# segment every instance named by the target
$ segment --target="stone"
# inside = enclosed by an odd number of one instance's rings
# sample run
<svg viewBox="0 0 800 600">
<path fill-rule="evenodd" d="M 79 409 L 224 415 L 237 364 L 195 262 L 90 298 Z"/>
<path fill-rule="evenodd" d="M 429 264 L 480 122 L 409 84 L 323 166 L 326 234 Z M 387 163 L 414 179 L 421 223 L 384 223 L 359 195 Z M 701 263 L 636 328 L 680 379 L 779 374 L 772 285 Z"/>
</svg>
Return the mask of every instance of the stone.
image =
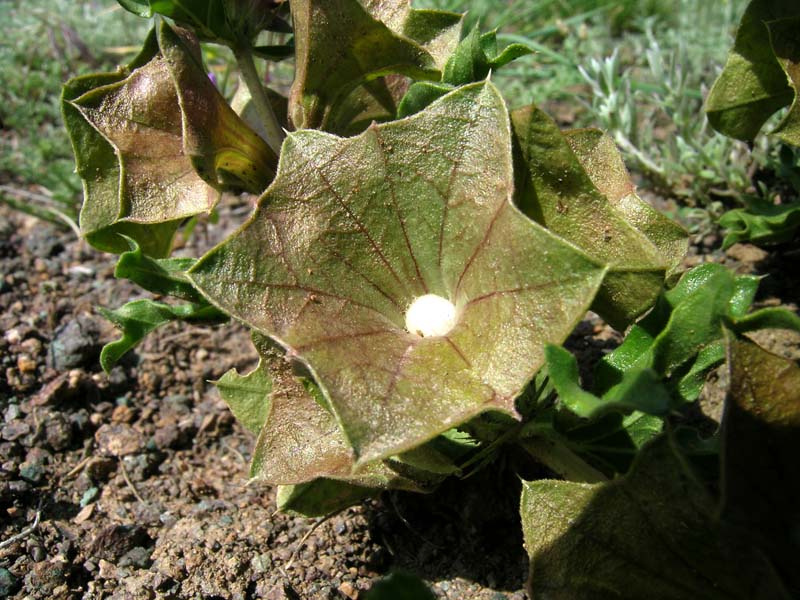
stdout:
<svg viewBox="0 0 800 600">
<path fill-rule="evenodd" d="M 16 592 L 19 586 L 19 583 L 16 577 L 7 569 L 0 567 L 0 597 L 9 597 Z"/>
<path fill-rule="evenodd" d="M 143 450 L 145 446 L 146 441 L 143 435 L 128 424 L 104 424 L 95 432 L 95 438 L 99 451 L 102 455 L 120 457 L 135 454 Z"/>
<path fill-rule="evenodd" d="M 95 538 L 90 548 L 90 556 L 112 562 L 115 562 L 132 549 L 140 546 L 147 547 L 152 545 L 152 540 L 144 528 L 134 525 L 129 526 L 123 525 L 112 525 L 102 530 Z"/>
<path fill-rule="evenodd" d="M 68 419 L 61 413 L 55 413 L 50 415 L 45 424 L 45 434 L 48 444 L 56 451 L 61 451 L 67 449 L 71 444 L 73 437 L 73 430 L 72 425 Z"/>
<path fill-rule="evenodd" d="M 58 371 L 62 371 L 83 366 L 91 366 L 97 362 L 101 348 L 99 341 L 100 335 L 100 327 L 96 320 L 90 316 L 82 314 L 58 328 L 55 333 L 54 338 L 49 347 L 47 359 L 48 365 Z"/>
<path fill-rule="evenodd" d="M 14 441 L 30 433 L 31 429 L 30 424 L 21 420 L 16 420 L 4 425 L 0 434 L 5 441 Z"/>
</svg>

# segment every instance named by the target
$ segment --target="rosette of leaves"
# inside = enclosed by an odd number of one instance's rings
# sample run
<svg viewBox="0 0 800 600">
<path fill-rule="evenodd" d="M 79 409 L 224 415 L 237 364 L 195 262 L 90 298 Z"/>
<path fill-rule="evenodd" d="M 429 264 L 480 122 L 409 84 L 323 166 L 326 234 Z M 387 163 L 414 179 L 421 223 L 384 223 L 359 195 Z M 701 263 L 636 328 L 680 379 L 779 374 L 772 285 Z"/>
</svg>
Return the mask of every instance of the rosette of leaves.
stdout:
<svg viewBox="0 0 800 600">
<path fill-rule="evenodd" d="M 262 363 L 249 375 L 226 374 L 218 384 L 236 416 L 258 436 L 251 474 L 281 485 L 280 506 L 306 514 L 324 514 L 381 488 L 426 490 L 463 466 L 461 460 L 484 442 L 463 433 L 486 430 L 491 445 L 518 435 L 530 414 L 524 400 L 532 378 L 545 362 L 545 345 L 560 345 L 591 305 L 619 325 L 627 324 L 651 305 L 685 248 L 685 233 L 639 200 L 612 143 L 597 131 L 562 132 L 535 108 L 509 116 L 504 100 L 485 75 L 527 49 L 497 48 L 495 35 L 472 32 L 457 46 L 459 15 L 411 9 L 407 1 L 291 2 L 298 69 L 286 112 L 299 130 L 288 134 L 277 157 L 274 112 L 265 109 L 268 93 L 254 68 L 255 40 L 239 30 L 236 45 L 218 29 L 166 9 L 172 2 L 127 2 L 174 19 L 182 26 L 161 23 L 135 62 L 116 73 L 72 80 L 65 89 L 64 111 L 87 190 L 81 225 L 94 246 L 122 254 L 115 273 L 158 295 L 182 299 L 181 306 L 141 299 L 105 314 L 123 329 L 123 337 L 105 348 L 101 361 L 106 369 L 151 331 L 169 321 L 237 319 L 252 328 Z M 263 192 L 251 217 L 234 235 L 200 259 L 168 257 L 173 233 L 183 220 L 212 208 L 219 190 Z M 220 96 L 203 70 L 197 38 L 231 44 L 261 124 L 251 129 Z M 451 330 L 426 337 L 406 329 L 405 314 L 417 298 L 434 294 L 455 309 Z M 407 83 L 401 78 L 438 82 L 438 92 L 417 102 L 410 117 L 394 121 Z M 623 412 L 640 408 L 660 416 L 669 408 L 665 402 L 639 403 L 627 400 L 616 402 Z M 536 433 L 525 438 L 529 450 L 556 468 L 563 456 L 549 460 Z M 465 425 L 490 413 L 482 425 Z"/>
<path fill-rule="evenodd" d="M 202 66 L 199 45 L 191 31 L 163 24 L 149 36 L 141 53 L 130 65 L 112 74 L 87 75 L 68 82 L 64 89 L 62 103 L 65 121 L 75 152 L 78 172 L 83 181 L 85 198 L 80 216 L 81 230 L 91 244 L 102 250 L 119 253 L 130 248 L 124 236 L 133 239 L 148 256 L 161 257 L 170 254 L 173 234 L 187 217 L 212 210 L 221 190 L 245 190 L 259 194 L 273 178 L 278 158 L 263 140 L 234 112 L 209 79 Z"/>
<path fill-rule="evenodd" d="M 800 48 L 797 42 L 800 32 L 800 8 L 794 0 L 753 0 L 748 6 L 741 20 L 734 44 L 724 68 L 711 90 L 706 102 L 706 111 L 711 125 L 724 135 L 747 142 L 752 142 L 767 120 L 780 109 L 789 107 L 787 115 L 772 133 L 787 143 L 800 147 Z"/>
</svg>

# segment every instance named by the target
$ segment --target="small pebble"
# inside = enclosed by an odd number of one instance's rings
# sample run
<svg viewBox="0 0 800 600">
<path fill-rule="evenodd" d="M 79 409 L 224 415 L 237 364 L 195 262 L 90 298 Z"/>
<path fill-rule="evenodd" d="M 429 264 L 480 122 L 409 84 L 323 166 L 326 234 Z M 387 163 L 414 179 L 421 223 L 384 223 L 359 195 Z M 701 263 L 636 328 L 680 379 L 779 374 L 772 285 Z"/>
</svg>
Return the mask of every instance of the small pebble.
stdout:
<svg viewBox="0 0 800 600">
<path fill-rule="evenodd" d="M 25 354 L 20 354 L 17 359 L 17 366 L 18 370 L 22 373 L 31 373 L 36 371 L 37 366 L 37 362 L 29 356 Z"/>
<path fill-rule="evenodd" d="M 114 456 L 119 457 L 134 454 L 143 450 L 146 442 L 143 435 L 128 424 L 104 424 L 99 428 L 95 434 L 95 440 L 98 446 L 100 453 L 106 456 Z"/>
<path fill-rule="evenodd" d="M 95 500 L 99 494 L 99 488 L 95 487 L 90 487 L 82 496 L 80 502 L 80 506 L 84 508 Z"/>
</svg>

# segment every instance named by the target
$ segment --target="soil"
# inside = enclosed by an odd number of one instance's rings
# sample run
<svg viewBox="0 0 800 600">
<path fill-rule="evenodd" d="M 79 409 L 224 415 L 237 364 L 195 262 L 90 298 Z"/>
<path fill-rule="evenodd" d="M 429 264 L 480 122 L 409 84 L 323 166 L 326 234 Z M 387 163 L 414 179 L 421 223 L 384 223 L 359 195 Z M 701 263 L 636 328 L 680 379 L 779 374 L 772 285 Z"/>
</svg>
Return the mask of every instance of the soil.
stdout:
<svg viewBox="0 0 800 600">
<path fill-rule="evenodd" d="M 429 582 L 440 599 L 523 600 L 527 565 L 517 511 L 519 483 L 509 468 L 488 469 L 465 481 L 446 481 L 435 494 L 388 493 L 322 521 L 275 513 L 275 489 L 259 483 L 248 483 L 247 472 L 253 437 L 236 423 L 210 382 L 231 368 L 247 371 L 257 359 L 244 330 L 234 325 L 200 327 L 168 326 L 154 333 L 107 376 L 98 369 L 99 348 L 118 334 L 96 311 L 97 307 L 118 307 L 142 292 L 113 276 L 114 258 L 94 251 L 71 234 L 0 206 L 0 533 L 0 595 L 21 598 L 183 598 L 354 599 L 378 577 L 396 568 L 414 572 Z M 798 298 L 797 283 L 779 275 L 797 256 L 739 244 L 723 255 L 717 239 L 698 239 L 686 266 L 709 260 L 722 261 L 740 272 L 777 273 L 763 282 L 760 306 Z M 590 314 L 568 341 L 588 379 L 592 362 L 621 342 L 621 336 Z M 222 225 L 202 224 L 191 239 L 188 250 L 195 256 L 227 235 Z M 758 340 L 772 349 L 797 358 L 800 348 L 799 336 L 769 331 Z M 704 396 L 707 415 L 719 409 L 724 382 L 718 374 Z M 236 225 L 248 209 L 241 206 L 219 221 Z"/>
</svg>

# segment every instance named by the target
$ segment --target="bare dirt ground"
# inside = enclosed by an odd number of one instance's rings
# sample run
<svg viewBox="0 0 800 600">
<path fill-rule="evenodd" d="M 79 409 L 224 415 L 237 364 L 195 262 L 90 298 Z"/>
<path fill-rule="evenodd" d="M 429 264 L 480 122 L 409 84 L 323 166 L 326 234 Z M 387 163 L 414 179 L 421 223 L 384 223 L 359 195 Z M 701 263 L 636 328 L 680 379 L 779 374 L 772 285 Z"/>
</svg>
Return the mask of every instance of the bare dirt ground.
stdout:
<svg viewBox="0 0 800 600">
<path fill-rule="evenodd" d="M 206 327 L 168 326 L 151 336 L 107 376 L 98 369 L 100 346 L 117 336 L 113 328 L 94 312 L 97 306 L 117 307 L 140 294 L 133 286 L 113 278 L 114 257 L 98 254 L 72 235 L 0 206 L 0 547 L 0 598 L 183 598 L 355 599 L 376 578 L 398 567 L 422 575 L 442 599 L 523 600 L 527 565 L 517 513 L 519 480 L 500 465 L 465 481 L 448 481 L 430 496 L 391 492 L 321 522 L 275 513 L 275 490 L 259 483 L 248 484 L 247 471 L 253 438 L 236 423 L 210 383 L 232 367 L 246 371 L 256 360 L 245 331 L 235 325 Z M 764 281 L 760 304 L 797 301 L 797 284 L 782 275 L 798 255 L 766 252 L 739 244 L 725 255 L 712 251 L 719 240 L 699 240 L 686 265 L 715 259 L 743 272 L 773 273 Z M 571 338 L 568 346 L 580 356 L 584 373 L 603 352 L 617 345 L 621 337 L 596 319 L 587 319 Z M 796 336 L 772 331 L 759 339 L 774 351 L 797 358 L 800 345 Z M 201 226 L 190 242 L 194 256 L 226 235 L 221 226 Z M 710 385 L 705 402 L 709 413 L 720 405 L 725 373 Z"/>
</svg>

